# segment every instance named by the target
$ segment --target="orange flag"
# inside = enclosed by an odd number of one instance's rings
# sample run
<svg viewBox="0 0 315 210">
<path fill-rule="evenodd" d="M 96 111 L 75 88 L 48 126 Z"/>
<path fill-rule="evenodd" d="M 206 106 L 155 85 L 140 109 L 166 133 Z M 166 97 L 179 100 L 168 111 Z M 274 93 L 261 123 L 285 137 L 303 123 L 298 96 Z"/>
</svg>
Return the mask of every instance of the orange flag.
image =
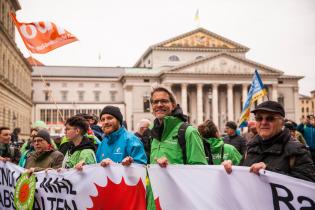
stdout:
<svg viewBox="0 0 315 210">
<path fill-rule="evenodd" d="M 51 22 L 42 22 L 22 23 L 18 22 L 14 14 L 10 13 L 11 16 L 19 32 L 26 47 L 33 53 L 43 54 L 60 47 L 78 40 L 77 38 L 67 31 L 57 26 Z"/>
</svg>

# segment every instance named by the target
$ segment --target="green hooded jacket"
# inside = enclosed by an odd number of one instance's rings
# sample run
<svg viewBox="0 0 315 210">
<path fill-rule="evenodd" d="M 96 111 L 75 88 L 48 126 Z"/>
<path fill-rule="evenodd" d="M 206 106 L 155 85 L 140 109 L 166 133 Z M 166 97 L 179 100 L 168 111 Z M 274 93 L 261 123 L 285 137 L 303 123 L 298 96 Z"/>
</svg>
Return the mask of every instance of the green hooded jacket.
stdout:
<svg viewBox="0 0 315 210">
<path fill-rule="evenodd" d="M 221 163 L 221 156 L 222 148 L 224 145 L 224 149 L 223 152 L 224 152 L 223 156 L 223 160 L 231 160 L 234 166 L 235 165 L 239 165 L 242 158 L 242 156 L 234 146 L 229 144 L 224 144 L 224 142 L 222 138 L 209 138 L 205 140 L 210 144 L 213 162 L 214 165 L 220 165 Z"/>
<path fill-rule="evenodd" d="M 94 144 L 89 140 L 88 139 L 87 137 L 83 136 L 83 138 L 80 144 L 76 146 L 75 147 L 72 143 L 68 151 L 66 153 L 62 166 L 64 168 L 72 168 L 78 163 L 83 160 L 85 164 L 92 164 L 96 163 L 95 148 Z"/>
<path fill-rule="evenodd" d="M 166 116 L 163 120 L 163 130 L 161 134 L 161 139 L 159 140 L 154 137 L 151 144 L 151 148 L 150 163 L 155 164 L 157 159 L 163 157 L 163 156 L 167 158 L 170 164 L 183 164 L 183 159 L 182 150 L 178 142 L 178 132 L 179 128 L 183 121 L 177 117 L 171 116 Z M 197 129 L 189 125 L 185 133 L 186 144 L 186 148 L 187 164 L 207 164 L 207 162 L 201 137 Z"/>
</svg>

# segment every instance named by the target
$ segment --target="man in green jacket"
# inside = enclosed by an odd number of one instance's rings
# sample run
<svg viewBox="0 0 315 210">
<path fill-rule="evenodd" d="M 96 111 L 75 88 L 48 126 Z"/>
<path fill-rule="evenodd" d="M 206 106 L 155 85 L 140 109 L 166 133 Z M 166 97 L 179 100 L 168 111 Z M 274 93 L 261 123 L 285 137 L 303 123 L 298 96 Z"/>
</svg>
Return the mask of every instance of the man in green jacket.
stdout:
<svg viewBox="0 0 315 210">
<path fill-rule="evenodd" d="M 187 121 L 187 116 L 184 115 L 181 108 L 176 103 L 175 97 L 170 91 L 163 87 L 156 87 L 151 93 L 150 102 L 152 106 L 153 114 L 156 118 L 154 121 L 154 125 L 151 131 L 152 137 L 150 155 L 150 164 L 158 164 L 162 167 L 165 167 L 169 164 L 199 164 L 205 165 L 207 162 L 201 137 L 197 129 L 191 126 L 188 126 L 185 132 L 186 160 L 184 160 L 182 149 L 178 141 L 178 132 L 181 125 Z M 149 181 L 147 184 L 147 209 L 152 210 L 156 209 L 151 187 Z"/>
<path fill-rule="evenodd" d="M 176 105 L 176 100 L 172 93 L 164 87 L 156 87 L 151 93 L 151 97 L 150 101 L 152 106 L 153 114 L 156 118 L 154 121 L 154 125 L 152 129 L 152 135 L 153 139 L 151 145 L 150 163 L 152 164 L 156 163 L 165 168 L 169 164 L 185 164 L 183 163 L 192 164 L 207 164 L 207 162 L 201 137 L 197 129 L 189 125 L 185 132 L 186 154 L 187 160 L 184 160 L 182 150 L 178 141 L 178 131 L 183 122 L 187 122 L 187 116 L 184 115 L 179 105 Z"/>
</svg>

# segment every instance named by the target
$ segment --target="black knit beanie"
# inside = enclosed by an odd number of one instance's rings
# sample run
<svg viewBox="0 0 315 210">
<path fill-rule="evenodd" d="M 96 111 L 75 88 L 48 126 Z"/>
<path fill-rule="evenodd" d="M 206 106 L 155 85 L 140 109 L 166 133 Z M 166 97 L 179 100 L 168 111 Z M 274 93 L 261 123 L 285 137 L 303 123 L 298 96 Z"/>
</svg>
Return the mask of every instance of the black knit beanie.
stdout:
<svg viewBox="0 0 315 210">
<path fill-rule="evenodd" d="M 115 117 L 120 123 L 121 124 L 122 124 L 123 118 L 122 113 L 121 113 L 119 108 L 114 106 L 109 106 L 111 105 L 104 107 L 100 114 L 100 118 L 101 118 L 103 114 L 109 114 Z"/>
<path fill-rule="evenodd" d="M 37 135 L 34 136 L 34 138 L 37 137 L 43 138 L 45 140 L 50 144 L 51 144 L 51 140 L 50 135 L 48 131 L 44 129 L 40 130 L 39 130 L 37 134 Z"/>
</svg>

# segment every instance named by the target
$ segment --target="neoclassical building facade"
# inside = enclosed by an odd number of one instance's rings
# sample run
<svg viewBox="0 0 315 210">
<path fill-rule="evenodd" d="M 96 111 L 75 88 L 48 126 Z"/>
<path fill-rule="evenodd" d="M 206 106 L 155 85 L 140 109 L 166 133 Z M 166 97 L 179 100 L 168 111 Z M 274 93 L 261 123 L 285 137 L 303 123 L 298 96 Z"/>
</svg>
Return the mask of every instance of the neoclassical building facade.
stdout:
<svg viewBox="0 0 315 210">
<path fill-rule="evenodd" d="M 52 130 L 61 123 L 62 119 L 58 120 L 57 108 L 49 97 L 54 96 L 56 104 L 66 117 L 71 113 L 84 112 L 97 113 L 107 104 L 113 104 L 119 106 L 122 110 L 129 129 L 134 131 L 138 122 L 143 118 L 154 119 L 150 111 L 149 101 L 151 89 L 161 84 L 174 92 L 177 101 L 183 109 L 184 113 L 188 115 L 190 123 L 197 125 L 207 119 L 212 119 L 222 131 L 227 120 L 238 121 L 241 114 L 242 105 L 246 99 L 255 69 L 257 69 L 268 92 L 268 96 L 258 102 L 269 99 L 278 101 L 284 105 L 287 118 L 298 120 L 300 116 L 298 85 L 299 76 L 285 75 L 283 71 L 264 65 L 246 58 L 249 48 L 219 35 L 202 28 L 194 30 L 154 45 L 150 46 L 138 60 L 133 67 L 127 68 L 92 67 L 69 67 L 61 66 L 57 67 L 47 66 L 34 67 L 33 77 L 34 104 L 33 111 L 33 120 L 42 119 L 52 126 Z M 42 73 L 49 85 L 44 85 L 40 78 Z M 60 124 L 57 131 L 62 129 Z"/>
<path fill-rule="evenodd" d="M 14 12 L 21 9 L 18 0 L 0 0 L 0 126 L 10 127 L 12 129 L 16 127 L 20 127 L 22 132 L 21 133 L 23 138 L 26 138 L 29 134 L 31 122 L 32 99 L 31 98 L 32 85 L 31 76 L 32 68 L 17 47 L 15 40 L 15 27 L 12 20 L 8 14 L 10 11 Z"/>
</svg>

